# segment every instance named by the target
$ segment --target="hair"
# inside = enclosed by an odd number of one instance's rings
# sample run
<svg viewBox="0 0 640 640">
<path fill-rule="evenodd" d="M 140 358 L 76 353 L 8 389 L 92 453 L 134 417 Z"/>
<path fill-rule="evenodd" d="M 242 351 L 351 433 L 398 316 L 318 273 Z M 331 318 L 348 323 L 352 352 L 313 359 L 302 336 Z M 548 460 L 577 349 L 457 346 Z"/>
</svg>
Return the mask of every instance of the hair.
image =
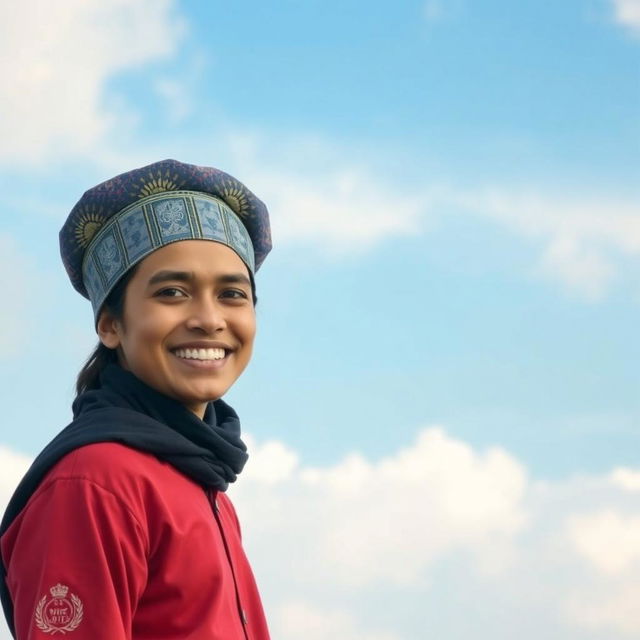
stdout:
<svg viewBox="0 0 640 640">
<path fill-rule="evenodd" d="M 100 388 L 100 375 L 107 365 L 118 362 L 117 350 L 106 347 L 100 340 L 85 362 L 77 377 L 76 386 L 76 393 L 78 397 L 83 392 Z M 123 322 L 126 287 L 137 270 L 137 265 L 132 268 L 119 280 L 106 299 L 100 312 L 107 311 L 118 321 Z"/>
<path fill-rule="evenodd" d="M 99 342 L 85 362 L 77 377 L 76 384 L 76 395 L 78 396 L 86 391 L 100 388 L 100 376 L 102 372 L 109 364 L 118 362 L 118 351 L 105 346 L 102 342 Z M 125 296 L 127 286 L 137 270 L 137 265 L 134 265 L 117 283 L 108 296 L 103 304 L 102 310 L 109 312 L 113 318 L 123 324 Z M 254 276 L 249 269 L 249 275 L 251 283 L 252 298 L 254 306 L 258 303 Z"/>
</svg>

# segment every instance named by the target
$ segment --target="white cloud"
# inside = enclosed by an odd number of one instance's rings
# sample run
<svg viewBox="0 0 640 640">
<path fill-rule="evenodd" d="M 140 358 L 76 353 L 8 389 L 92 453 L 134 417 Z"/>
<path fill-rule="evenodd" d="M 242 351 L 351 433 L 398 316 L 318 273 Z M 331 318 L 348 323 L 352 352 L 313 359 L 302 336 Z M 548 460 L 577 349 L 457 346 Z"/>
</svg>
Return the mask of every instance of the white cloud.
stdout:
<svg viewBox="0 0 640 640">
<path fill-rule="evenodd" d="M 567 522 L 567 534 L 576 552 L 582 556 L 596 569 L 606 574 L 614 575 L 629 571 L 638 575 L 640 571 L 640 515 L 628 516 L 609 509 L 594 513 L 572 516 Z"/>
<path fill-rule="evenodd" d="M 311 468 L 304 465 L 296 452 L 277 440 L 258 445 L 249 438 L 251 459 L 239 482 L 231 491 L 242 521 L 245 544 L 257 574 L 274 637 L 289 640 L 337 637 L 346 640 L 408 640 L 421 637 L 426 627 L 434 637 L 467 637 L 470 629 L 480 638 L 535 640 L 540 637 L 570 637 L 574 640 L 605 637 L 609 640 L 625 640 L 640 633 L 638 572 L 640 568 L 640 511 L 635 495 L 617 484 L 640 476 L 640 469 L 615 470 L 602 476 L 580 476 L 552 483 L 532 482 L 520 462 L 501 449 L 479 451 L 447 435 L 440 427 L 421 430 L 414 443 L 375 462 L 356 453 L 331 466 Z M 4 505 L 31 460 L 0 445 L 0 506 Z M 491 571 L 479 559 L 500 565 Z"/>
<path fill-rule="evenodd" d="M 480 452 L 436 427 L 422 430 L 411 445 L 374 462 L 356 452 L 330 467 L 306 467 L 294 451 L 274 441 L 261 445 L 251 442 L 252 457 L 232 495 L 243 521 L 244 538 L 268 603 L 268 611 L 277 637 L 289 640 L 300 637 L 388 638 L 417 638 L 426 627 L 439 637 L 463 637 L 471 627 L 479 637 L 532 639 L 542 637 L 590 638 L 594 630 L 611 640 L 622 640 L 637 630 L 637 575 L 640 568 L 640 510 L 628 488 L 640 471 L 626 468 L 601 476 L 581 476 L 553 483 L 532 482 L 522 464 L 499 447 Z M 420 623 L 404 619 L 402 611 L 420 610 Z M 454 612 L 465 603 L 470 604 L 463 619 Z"/>
<path fill-rule="evenodd" d="M 616 22 L 632 30 L 637 33 L 640 33 L 640 0 L 613 0 L 614 18 Z"/>
<path fill-rule="evenodd" d="M 251 454 L 250 476 L 253 481 L 267 485 L 274 485 L 285 481 L 291 477 L 298 466 L 299 462 L 298 456 L 281 442 L 275 441 L 267 441 L 258 447 L 251 436 L 247 435 L 244 439 Z"/>
<path fill-rule="evenodd" d="M 27 470 L 30 465 L 32 460 L 28 457 L 18 453 L 4 446 L 0 445 L 0 511 L 3 513 L 7 503 L 19 482 Z"/>
<path fill-rule="evenodd" d="M 112 132 L 118 117 L 116 103 L 106 104 L 105 85 L 116 73 L 174 54 L 185 24 L 173 13 L 173 0 L 27 0 L 2 3 L 0 10 L 0 71 L 3 81 L 0 91 L 0 136 L 3 140 L 0 156 L 2 162 L 40 161 L 55 153 L 57 158 L 65 154 L 90 154 Z"/>
<path fill-rule="evenodd" d="M 386 240 L 405 235 L 415 235 L 427 226 L 431 206 L 435 201 L 435 194 L 423 187 L 412 189 L 393 184 L 387 172 L 375 169 L 358 159 L 362 155 L 354 150 L 342 150 L 328 140 L 306 135 L 269 137 L 258 134 L 237 131 L 218 141 L 228 149 L 233 172 L 267 203 L 270 212 L 273 235 L 279 243 L 293 243 L 313 248 L 335 257 L 371 250 Z"/>
<path fill-rule="evenodd" d="M 601 637 L 612 638 L 618 637 L 637 638 L 640 633 L 640 617 L 638 613 L 638 604 L 640 600 L 640 584 L 630 584 L 620 588 L 610 588 L 605 591 L 595 594 L 582 594 L 574 596 L 569 600 L 567 608 L 567 615 L 577 626 L 594 631 L 604 633 Z"/>
<path fill-rule="evenodd" d="M 526 517 L 522 502 L 526 479 L 523 467 L 501 449 L 493 449 L 478 455 L 466 444 L 450 439 L 441 429 L 433 428 L 422 432 L 412 446 L 375 463 L 369 462 L 356 453 L 333 467 L 325 469 L 302 468 L 294 464 L 296 455 L 270 443 L 253 455 L 258 461 L 268 459 L 282 470 L 279 480 L 282 486 L 293 483 L 297 488 L 293 495 L 268 490 L 274 483 L 270 477 L 265 482 L 264 463 L 255 470 L 249 464 L 244 482 L 236 489 L 246 510 L 259 513 L 265 539 L 275 535 L 290 512 L 301 518 L 297 526 L 317 522 L 312 538 L 301 536 L 296 525 L 281 543 L 290 548 L 306 548 L 300 554 L 305 573 L 326 579 L 327 575 L 345 585 L 383 584 L 389 581 L 402 585 L 416 584 L 426 576 L 429 566 L 439 557 L 459 549 L 471 553 L 483 567 L 507 563 L 510 540 L 525 525 Z M 393 522 L 395 526 L 384 526 L 383 522 Z"/>
<path fill-rule="evenodd" d="M 640 492 L 640 471 L 628 468 L 621 467 L 614 470 L 611 474 L 610 478 L 613 485 L 624 490 L 631 492 Z"/>
<path fill-rule="evenodd" d="M 357 623 L 353 616 L 341 609 L 326 610 L 304 601 L 298 600 L 291 600 L 281 605 L 275 613 L 275 617 L 271 624 L 271 630 L 273 637 L 283 640 L 325 640 L 329 638 L 338 638 L 342 640 L 399 640 L 399 636 L 391 633 L 368 630 L 361 623 Z"/>
<path fill-rule="evenodd" d="M 537 247 L 537 257 L 530 267 L 530 275 L 551 281 L 590 301 L 597 301 L 604 297 L 621 274 L 621 263 L 628 258 L 636 261 L 640 256 L 640 208 L 629 200 L 602 195 L 598 197 L 564 196 L 542 187 L 482 187 L 426 181 L 422 184 L 411 184 L 374 164 L 375 158 L 363 161 L 364 151 L 340 149 L 326 140 L 301 136 L 292 140 L 284 134 L 276 140 L 257 135 L 236 133 L 223 140 L 238 174 L 268 205 L 272 217 L 273 235 L 279 241 L 306 245 L 331 255 L 371 250 L 381 243 L 405 235 L 418 235 L 438 223 L 441 231 L 446 227 L 448 214 L 471 216 L 508 230 L 514 238 Z"/>
<path fill-rule="evenodd" d="M 541 245 L 542 253 L 535 271 L 546 278 L 556 280 L 590 300 L 597 300 L 604 296 L 619 271 L 619 261 L 624 256 L 640 257 L 640 209 L 629 202 L 610 200 L 584 200 L 540 195 L 532 191 L 519 191 L 492 188 L 483 190 L 462 192 L 450 196 L 452 201 L 464 207 L 469 213 L 485 218 Z"/>
<path fill-rule="evenodd" d="M 304 176 L 288 170 L 263 170 L 255 174 L 252 186 L 268 203 L 273 215 L 273 233 L 281 242 L 295 241 L 321 245 L 330 252 L 342 253 L 370 249 L 383 240 L 394 236 L 415 234 L 422 226 L 422 219 L 430 205 L 429 198 L 423 195 L 414 195 L 395 190 L 385 183 L 384 179 L 376 178 L 368 171 L 361 167 L 342 166 L 338 170 Z"/>
</svg>

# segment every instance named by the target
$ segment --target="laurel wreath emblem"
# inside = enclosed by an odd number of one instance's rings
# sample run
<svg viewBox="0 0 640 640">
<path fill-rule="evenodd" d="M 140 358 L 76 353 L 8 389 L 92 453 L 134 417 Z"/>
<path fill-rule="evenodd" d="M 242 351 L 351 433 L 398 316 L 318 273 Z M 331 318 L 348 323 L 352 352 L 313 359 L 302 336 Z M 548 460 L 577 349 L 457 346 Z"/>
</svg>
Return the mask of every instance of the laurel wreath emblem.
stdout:
<svg viewBox="0 0 640 640">
<path fill-rule="evenodd" d="M 71 601 L 74 607 L 74 615 L 68 624 L 63 627 L 53 626 L 48 623 L 44 618 L 43 614 L 47 599 L 46 595 L 40 600 L 35 612 L 35 618 L 37 627 L 45 632 L 53 634 L 59 632 L 64 635 L 68 631 L 73 631 L 78 627 L 83 617 L 83 606 L 81 601 L 76 595 L 72 594 Z"/>
</svg>

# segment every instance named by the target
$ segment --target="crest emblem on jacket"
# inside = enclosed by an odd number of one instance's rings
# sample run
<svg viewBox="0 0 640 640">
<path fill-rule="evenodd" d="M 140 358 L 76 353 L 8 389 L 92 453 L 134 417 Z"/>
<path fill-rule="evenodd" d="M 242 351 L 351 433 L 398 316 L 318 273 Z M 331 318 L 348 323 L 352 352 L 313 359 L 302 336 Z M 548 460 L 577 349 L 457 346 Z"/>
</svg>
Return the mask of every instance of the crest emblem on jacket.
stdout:
<svg viewBox="0 0 640 640">
<path fill-rule="evenodd" d="M 49 589 L 50 596 L 44 595 L 40 600 L 35 611 L 35 621 L 38 628 L 45 632 L 53 635 L 57 633 L 65 634 L 76 629 L 82 621 L 83 615 L 83 605 L 79 597 L 73 593 L 69 594 L 69 587 L 59 583 Z"/>
</svg>

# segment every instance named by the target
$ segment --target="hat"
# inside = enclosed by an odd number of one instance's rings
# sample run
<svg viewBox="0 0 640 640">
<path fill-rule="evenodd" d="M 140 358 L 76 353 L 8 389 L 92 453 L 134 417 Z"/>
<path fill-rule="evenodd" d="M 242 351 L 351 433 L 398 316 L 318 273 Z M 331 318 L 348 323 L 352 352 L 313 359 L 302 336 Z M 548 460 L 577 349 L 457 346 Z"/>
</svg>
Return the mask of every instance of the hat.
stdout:
<svg viewBox="0 0 640 640">
<path fill-rule="evenodd" d="M 164 160 L 150 165 L 121 174 L 86 191 L 71 211 L 59 234 L 62 259 L 72 284 L 76 290 L 91 301 L 96 319 L 105 300 L 118 281 L 135 265 L 152 252 L 170 243 L 188 239 L 205 239 L 225 244 L 235 251 L 254 275 L 272 247 L 268 212 L 266 206 L 239 181 L 218 169 L 181 163 L 175 160 Z"/>
</svg>

